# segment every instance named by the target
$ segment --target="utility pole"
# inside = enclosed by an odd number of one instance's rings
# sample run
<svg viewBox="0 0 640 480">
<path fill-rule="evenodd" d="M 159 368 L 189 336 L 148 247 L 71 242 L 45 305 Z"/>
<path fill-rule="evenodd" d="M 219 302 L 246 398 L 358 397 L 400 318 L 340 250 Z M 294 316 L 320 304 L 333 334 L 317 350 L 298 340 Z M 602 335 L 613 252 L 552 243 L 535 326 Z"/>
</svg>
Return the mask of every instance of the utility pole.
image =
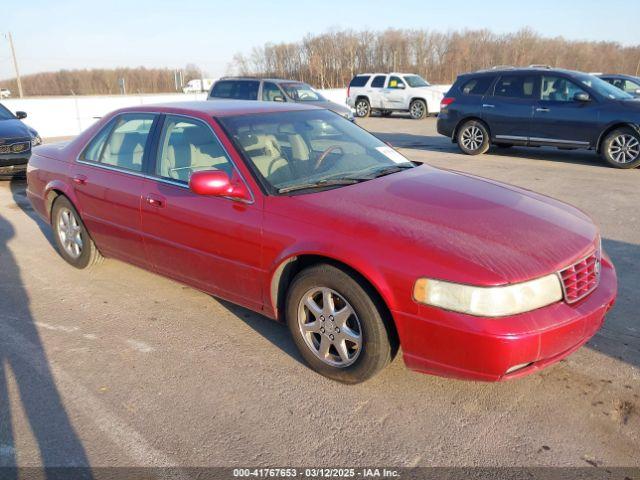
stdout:
<svg viewBox="0 0 640 480">
<path fill-rule="evenodd" d="M 20 98 L 23 98 L 23 92 L 19 70 L 14 46 L 11 32 L 8 32 L 7 36 L 11 51 L 13 60 L 14 68 L 16 76 L 17 83 L 19 95 Z"/>
</svg>

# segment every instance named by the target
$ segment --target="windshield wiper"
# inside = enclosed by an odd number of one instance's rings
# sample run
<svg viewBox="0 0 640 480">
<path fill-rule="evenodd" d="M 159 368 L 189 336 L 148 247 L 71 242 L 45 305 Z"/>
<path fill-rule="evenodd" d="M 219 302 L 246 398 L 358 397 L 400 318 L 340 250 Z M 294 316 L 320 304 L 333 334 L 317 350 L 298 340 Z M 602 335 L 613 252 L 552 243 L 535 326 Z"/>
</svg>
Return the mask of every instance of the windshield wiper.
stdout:
<svg viewBox="0 0 640 480">
<path fill-rule="evenodd" d="M 335 179 L 326 179 L 308 183 L 300 184 L 284 187 L 278 189 L 278 193 L 286 193 L 294 191 L 301 190 L 317 188 L 323 188 L 328 186 L 345 185 L 349 185 L 353 184 L 358 183 L 363 180 L 354 178 L 337 178 Z"/>
<path fill-rule="evenodd" d="M 369 180 L 387 175 L 411 168 L 416 168 L 411 162 L 406 164 L 401 164 L 389 166 L 384 168 L 373 171 L 368 175 L 345 177 L 351 179 L 355 179 L 363 181 L 365 180 Z"/>
</svg>

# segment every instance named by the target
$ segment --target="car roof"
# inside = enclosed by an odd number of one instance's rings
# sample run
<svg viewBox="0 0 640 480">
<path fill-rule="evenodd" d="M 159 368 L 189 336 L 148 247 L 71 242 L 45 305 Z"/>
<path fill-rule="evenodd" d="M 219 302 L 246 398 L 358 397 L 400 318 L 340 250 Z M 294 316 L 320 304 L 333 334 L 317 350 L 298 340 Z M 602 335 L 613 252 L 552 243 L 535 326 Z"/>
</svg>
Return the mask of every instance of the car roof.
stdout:
<svg viewBox="0 0 640 480">
<path fill-rule="evenodd" d="M 299 80 L 291 79 L 287 79 L 268 77 L 262 77 L 240 76 L 231 76 L 227 77 L 222 77 L 217 81 L 268 81 L 276 83 L 298 83 L 305 84 L 305 82 Z"/>
<path fill-rule="evenodd" d="M 609 78 L 614 78 L 629 79 L 638 80 L 640 77 L 635 76 L 627 74 L 599 74 L 596 76 L 600 77 Z"/>
<path fill-rule="evenodd" d="M 518 73 L 522 72 L 527 73 L 557 73 L 569 75 L 584 74 L 584 72 L 566 69 L 543 66 L 533 65 L 526 67 L 500 66 L 493 67 L 489 69 L 484 69 L 472 72 L 468 72 L 460 75 L 462 77 L 472 75 L 484 74 L 488 75 L 498 73 L 503 73 L 507 72 L 514 73 Z"/>
<path fill-rule="evenodd" d="M 115 111 L 116 113 L 137 112 L 164 113 L 192 114 L 196 113 L 208 115 L 214 117 L 225 117 L 239 115 L 249 115 L 259 113 L 284 112 L 292 112 L 312 110 L 325 110 L 324 108 L 313 105 L 309 105 L 293 102 L 262 102 L 254 100 L 198 100 L 200 101 L 182 102 L 162 103 L 123 108 Z"/>
</svg>

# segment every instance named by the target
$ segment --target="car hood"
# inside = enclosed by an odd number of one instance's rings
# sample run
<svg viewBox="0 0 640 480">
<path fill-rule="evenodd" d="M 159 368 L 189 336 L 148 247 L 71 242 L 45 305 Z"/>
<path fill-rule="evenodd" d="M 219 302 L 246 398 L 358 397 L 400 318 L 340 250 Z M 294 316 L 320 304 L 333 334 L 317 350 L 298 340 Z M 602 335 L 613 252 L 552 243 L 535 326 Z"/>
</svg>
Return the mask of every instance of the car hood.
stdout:
<svg viewBox="0 0 640 480">
<path fill-rule="evenodd" d="M 7 120 L 0 120 L 0 138 L 29 138 L 35 135 L 35 131 L 26 125 L 21 121 L 17 119 L 9 119 Z"/>
<path fill-rule="evenodd" d="M 428 85 L 430 86 L 420 87 L 414 88 L 414 90 L 419 90 L 433 92 L 437 92 L 443 94 L 443 95 L 447 93 L 451 87 L 451 85 Z"/>
<path fill-rule="evenodd" d="M 337 103 L 327 100 L 322 101 L 304 102 L 304 104 L 308 104 L 317 106 L 325 108 L 341 115 L 347 115 L 351 113 L 351 109 L 345 105 L 341 105 Z"/>
<path fill-rule="evenodd" d="M 358 184 L 315 193 L 298 195 L 287 198 L 301 208 L 286 209 L 303 222 L 321 217 L 345 234 L 361 238 L 365 231 L 378 249 L 383 245 L 392 251 L 412 251 L 416 253 L 416 262 L 424 262 L 424 275 L 437 271 L 438 278 L 464 283 L 477 283 L 480 277 L 483 284 L 492 285 L 519 282 L 545 275 L 568 266 L 592 250 L 598 237 L 598 230 L 589 217 L 577 209 L 561 202 L 526 190 L 470 175 L 423 166 Z"/>
</svg>

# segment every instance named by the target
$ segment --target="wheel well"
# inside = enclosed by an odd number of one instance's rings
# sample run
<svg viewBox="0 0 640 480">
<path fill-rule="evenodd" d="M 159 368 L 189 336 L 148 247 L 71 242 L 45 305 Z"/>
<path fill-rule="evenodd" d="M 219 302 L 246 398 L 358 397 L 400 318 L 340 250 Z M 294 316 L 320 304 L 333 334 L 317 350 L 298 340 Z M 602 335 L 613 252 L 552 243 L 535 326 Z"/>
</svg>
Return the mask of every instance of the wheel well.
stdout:
<svg viewBox="0 0 640 480">
<path fill-rule="evenodd" d="M 367 100 L 365 101 L 370 102 L 369 98 L 367 96 L 363 95 L 358 95 L 356 98 L 356 102 L 362 99 Z"/>
<path fill-rule="evenodd" d="M 276 271 L 272 280 L 271 289 L 271 296 L 272 302 L 275 300 L 277 320 L 281 322 L 286 322 L 285 315 L 285 308 L 286 296 L 289 286 L 296 274 L 308 267 L 319 264 L 329 264 L 346 272 L 358 281 L 371 297 L 380 310 L 388 330 L 389 335 L 393 345 L 398 345 L 398 334 L 390 311 L 382 296 L 373 284 L 366 278 L 356 270 L 344 263 L 321 255 L 312 255 L 310 254 L 293 257 L 283 262 Z"/>
<path fill-rule="evenodd" d="M 466 117 L 458 122 L 456 125 L 452 135 L 452 141 L 457 144 L 457 136 L 460 126 L 469 121 L 476 121 L 482 123 L 485 127 L 489 133 L 489 139 L 491 139 L 491 134 L 490 129 L 487 123 L 480 118 L 478 117 Z"/>
<path fill-rule="evenodd" d="M 618 123 L 609 127 L 604 131 L 600 134 L 596 147 L 596 152 L 599 153 L 601 152 L 601 146 L 606 136 L 614 130 L 620 128 L 630 128 L 640 134 L 640 129 L 638 125 L 627 123 Z"/>
<path fill-rule="evenodd" d="M 53 206 L 54 201 L 60 196 L 65 196 L 63 192 L 56 189 L 51 189 L 47 194 L 45 200 L 45 209 L 50 219 L 51 215 L 51 211 Z"/>
</svg>

